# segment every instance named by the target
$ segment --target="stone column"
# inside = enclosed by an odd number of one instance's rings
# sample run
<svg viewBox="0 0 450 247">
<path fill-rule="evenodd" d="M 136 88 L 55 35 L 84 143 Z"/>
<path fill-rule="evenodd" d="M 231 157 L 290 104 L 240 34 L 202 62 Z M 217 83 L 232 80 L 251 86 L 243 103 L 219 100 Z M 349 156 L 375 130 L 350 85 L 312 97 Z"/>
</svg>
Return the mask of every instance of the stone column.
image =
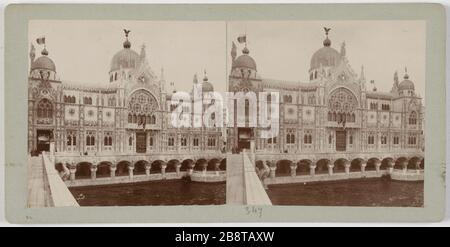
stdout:
<svg viewBox="0 0 450 247">
<path fill-rule="evenodd" d="M 269 177 L 271 178 L 275 178 L 276 176 L 276 167 L 275 166 L 271 166 L 270 169 Z"/>
<path fill-rule="evenodd" d="M 421 162 L 419 159 L 418 161 L 416 161 L 415 165 L 416 173 L 419 174 L 420 174 L 420 170 L 421 170 L 420 166 Z"/>
<path fill-rule="evenodd" d="M 147 177 L 151 176 L 150 175 L 151 165 L 151 163 L 147 164 L 145 166 L 145 172 Z"/>
<path fill-rule="evenodd" d="M 333 172 L 334 164 L 332 164 L 331 162 L 327 165 L 328 169 L 328 175 L 331 176 L 333 175 Z"/>
<path fill-rule="evenodd" d="M 311 163 L 309 166 L 310 170 L 310 174 L 311 176 L 315 176 L 315 171 L 316 167 L 317 167 L 315 163 Z"/>
<path fill-rule="evenodd" d="M 134 168 L 134 164 L 130 164 L 128 167 L 129 175 L 129 179 L 132 180 L 134 179 L 134 170 L 133 172 Z"/>
<path fill-rule="evenodd" d="M 202 174 L 205 175 L 206 175 L 207 170 L 207 166 L 208 164 L 209 163 L 205 162 L 201 164 L 202 170 Z"/>
<path fill-rule="evenodd" d="M 71 182 L 75 181 L 76 177 L 75 176 L 76 170 L 76 166 L 70 166 L 69 170 L 70 172 L 70 181 L 73 181 Z"/>
<path fill-rule="evenodd" d="M 273 166 L 272 163 L 274 163 L 270 161 L 266 161 L 266 164 L 270 169 L 269 177 L 271 178 L 275 178 L 276 176 L 276 166 Z"/>
<path fill-rule="evenodd" d="M 408 162 L 406 161 L 404 161 L 401 163 L 403 175 L 404 174 L 408 173 L 407 172 L 407 168 Z"/>
<path fill-rule="evenodd" d="M 350 175 L 350 166 L 351 166 L 350 162 L 346 161 L 345 162 L 344 167 L 345 165 L 345 173 L 348 175 Z"/>
<path fill-rule="evenodd" d="M 221 162 L 217 161 L 214 166 L 215 168 L 216 175 L 219 175 L 220 169 L 220 163 Z"/>
<path fill-rule="evenodd" d="M 161 167 L 161 175 L 164 180 L 166 177 L 166 172 L 167 164 L 164 162 L 162 162 Z"/>
<path fill-rule="evenodd" d="M 116 165 L 111 165 L 110 168 L 110 178 L 113 179 L 115 178 L 115 173 L 117 168 Z"/>
<path fill-rule="evenodd" d="M 387 164 L 388 166 L 388 174 L 392 174 L 394 169 L 393 161 L 391 160 L 389 160 Z"/>
<path fill-rule="evenodd" d="M 177 176 L 180 176 L 180 173 L 181 163 L 178 162 L 175 166 Z"/>
<path fill-rule="evenodd" d="M 96 175 L 97 167 L 96 165 L 92 165 L 90 169 L 91 173 L 91 180 L 96 180 Z"/>
<path fill-rule="evenodd" d="M 361 173 L 364 174 L 365 174 L 365 169 L 367 165 L 367 163 L 366 162 L 362 162 L 361 165 Z"/>
<path fill-rule="evenodd" d="M 378 159 L 375 163 L 376 172 L 379 173 L 380 173 L 381 161 L 379 160 Z"/>
<path fill-rule="evenodd" d="M 294 163 L 290 165 L 290 173 L 291 177 L 295 177 L 296 175 L 297 163 Z"/>
<path fill-rule="evenodd" d="M 195 165 L 195 164 L 194 160 L 193 162 L 189 162 L 188 166 L 188 170 L 187 171 L 188 175 L 192 175 Z"/>
</svg>

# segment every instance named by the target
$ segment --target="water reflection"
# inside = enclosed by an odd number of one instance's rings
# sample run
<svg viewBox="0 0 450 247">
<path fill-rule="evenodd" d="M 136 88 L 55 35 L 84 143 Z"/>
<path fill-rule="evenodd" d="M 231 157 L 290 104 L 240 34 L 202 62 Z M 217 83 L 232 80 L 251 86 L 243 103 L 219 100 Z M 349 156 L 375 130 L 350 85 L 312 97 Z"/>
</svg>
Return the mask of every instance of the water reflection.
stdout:
<svg viewBox="0 0 450 247">
<path fill-rule="evenodd" d="M 78 201 L 81 206 L 129 206 L 152 205 L 214 205 L 225 204 L 225 183 L 203 183 L 189 182 L 181 180 L 168 180 L 164 181 L 156 181 L 127 184 L 121 184 L 97 186 L 92 186 L 69 188 L 75 198 L 82 198 Z"/>
<path fill-rule="evenodd" d="M 267 192 L 271 200 L 274 205 L 297 205 L 320 206 L 387 206 L 410 207 L 423 207 L 423 197 L 424 186 L 423 182 L 403 182 L 379 179 L 356 179 L 354 180 L 300 184 L 270 185 Z"/>
</svg>

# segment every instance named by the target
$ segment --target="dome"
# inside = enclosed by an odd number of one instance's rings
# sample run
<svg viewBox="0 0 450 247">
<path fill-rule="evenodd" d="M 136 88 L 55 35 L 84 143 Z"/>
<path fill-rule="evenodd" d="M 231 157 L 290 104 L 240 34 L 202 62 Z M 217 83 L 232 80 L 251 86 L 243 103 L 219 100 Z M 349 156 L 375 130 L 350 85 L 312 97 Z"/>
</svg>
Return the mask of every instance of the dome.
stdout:
<svg viewBox="0 0 450 247">
<path fill-rule="evenodd" d="M 246 68 L 256 70 L 256 63 L 253 58 L 248 55 L 245 54 L 240 56 L 234 61 L 233 66 L 233 68 Z"/>
<path fill-rule="evenodd" d="M 250 56 L 248 55 L 249 53 L 249 51 L 247 47 L 243 47 L 245 48 L 242 50 L 243 55 L 239 56 L 236 60 L 235 59 L 232 65 L 232 68 L 245 68 L 249 69 L 256 70 L 256 63 L 254 59 Z"/>
<path fill-rule="evenodd" d="M 120 69 L 121 67 L 125 69 L 130 68 L 135 68 L 137 65 L 139 61 L 139 57 L 138 53 L 133 50 L 129 48 L 124 48 L 113 56 L 111 63 L 111 67 L 110 71 L 112 71 Z"/>
<path fill-rule="evenodd" d="M 202 87 L 202 92 L 210 92 L 214 91 L 214 88 L 212 84 L 208 81 L 208 76 L 207 78 L 206 73 L 205 71 L 205 76 L 203 80 Z"/>
<path fill-rule="evenodd" d="M 324 41 L 325 46 L 316 51 L 313 55 L 311 59 L 310 67 L 311 71 L 313 69 L 320 68 L 321 65 L 325 67 L 331 66 L 335 66 L 339 65 L 341 57 L 340 53 L 338 51 L 331 47 Z"/>
<path fill-rule="evenodd" d="M 54 62 L 48 57 L 44 55 L 38 58 L 34 61 L 32 62 L 31 66 L 31 70 L 38 69 L 44 69 L 56 72 L 56 67 Z"/>
<path fill-rule="evenodd" d="M 207 82 L 203 82 L 202 85 L 202 92 L 210 92 L 214 91 L 214 89 L 213 85 L 209 82 L 205 81 Z"/>
<path fill-rule="evenodd" d="M 406 90 L 414 90 L 414 84 L 411 80 L 407 79 L 406 79 L 402 81 L 399 85 L 398 89 L 399 91 Z"/>
</svg>

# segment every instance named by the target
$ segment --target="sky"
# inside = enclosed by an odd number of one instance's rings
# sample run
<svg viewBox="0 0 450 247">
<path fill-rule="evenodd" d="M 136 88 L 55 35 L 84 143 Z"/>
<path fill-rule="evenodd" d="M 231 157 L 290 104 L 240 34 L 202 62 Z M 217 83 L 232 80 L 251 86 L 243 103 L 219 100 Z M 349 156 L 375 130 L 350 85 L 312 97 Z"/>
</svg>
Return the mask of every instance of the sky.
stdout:
<svg viewBox="0 0 450 247">
<path fill-rule="evenodd" d="M 374 80 L 378 91 L 391 91 L 394 72 L 398 70 L 399 80 L 403 80 L 404 72 L 406 66 L 410 80 L 415 83 L 416 93 L 425 96 L 425 70 L 426 30 L 424 21 L 273 21 L 269 22 L 263 21 L 254 21 L 250 22 L 229 22 L 227 26 L 229 39 L 239 45 L 235 38 L 242 34 L 247 34 L 247 46 L 250 51 L 250 55 L 255 59 L 260 77 L 265 78 L 305 82 L 310 81 L 308 72 L 312 55 L 323 46 L 325 35 L 323 27 L 331 28 L 329 38 L 332 42 L 331 46 L 339 52 L 343 41 L 346 45 L 346 55 L 353 70 L 359 75 L 363 64 L 368 89 L 372 89 L 369 80 Z M 237 49 L 242 51 L 242 43 Z M 230 50 L 231 42 L 228 43 L 228 50 Z"/>
<path fill-rule="evenodd" d="M 323 27 L 331 28 L 329 35 L 333 48 L 340 51 L 341 43 L 345 41 L 347 58 L 354 71 L 359 74 L 363 64 L 367 82 L 374 80 L 378 91 L 389 91 L 393 85 L 393 73 L 397 70 L 401 81 L 407 66 L 409 77 L 415 84 L 416 92 L 423 97 L 425 96 L 425 38 L 426 30 L 424 21 L 257 21 L 234 22 L 178 21 L 104 21 L 64 20 L 58 21 L 34 20 L 29 22 L 29 42 L 34 44 L 38 53 L 44 48 L 36 44 L 36 37 L 45 36 L 49 56 L 56 64 L 57 71 L 61 79 L 91 85 L 107 84 L 109 80 L 108 74 L 112 57 L 117 52 L 121 50 L 124 39 L 123 28 L 131 30 L 129 39 L 134 50 L 139 53 L 142 45 L 146 45 L 146 52 L 150 65 L 158 77 L 163 67 L 166 81 L 173 81 L 177 90 L 191 90 L 193 76 L 197 73 L 201 79 L 205 69 L 216 90 L 224 91 L 226 87 L 227 76 L 231 61 L 230 56 L 231 40 L 238 44 L 238 56 L 243 46 L 236 42 L 237 36 L 246 33 L 250 55 L 256 60 L 259 76 L 266 78 L 304 82 L 308 82 L 308 73 L 311 57 L 315 51 L 323 47 L 322 43 L 325 37 Z"/>
<path fill-rule="evenodd" d="M 68 21 L 64 20 L 58 21 L 39 21 L 29 22 L 29 41 L 34 43 L 37 52 L 41 51 L 43 47 L 36 44 L 36 37 L 45 36 L 46 40 L 46 48 L 49 53 L 49 57 L 55 62 L 58 75 L 63 80 L 91 85 L 108 84 L 111 59 L 118 51 L 122 50 L 125 38 L 123 29 L 131 30 L 129 37 L 132 49 L 140 53 L 142 44 L 146 45 L 146 55 L 151 68 L 159 78 L 162 67 L 166 81 L 173 82 L 178 90 L 188 90 L 192 88 L 193 77 L 196 72 L 201 79 L 205 70 L 212 83 L 222 81 L 226 75 L 224 53 L 226 45 L 226 26 L 224 22 L 187 22 L 123 21 Z"/>
</svg>

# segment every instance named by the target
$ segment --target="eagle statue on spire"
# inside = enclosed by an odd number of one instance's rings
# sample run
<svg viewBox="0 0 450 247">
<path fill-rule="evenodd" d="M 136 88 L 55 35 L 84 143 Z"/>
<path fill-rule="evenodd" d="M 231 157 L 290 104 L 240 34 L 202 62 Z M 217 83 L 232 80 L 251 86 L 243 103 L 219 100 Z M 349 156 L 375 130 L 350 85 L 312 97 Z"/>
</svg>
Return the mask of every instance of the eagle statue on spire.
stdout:
<svg viewBox="0 0 450 247">
<path fill-rule="evenodd" d="M 331 28 L 324 27 L 325 33 L 327 36 L 328 34 L 331 29 Z"/>
<path fill-rule="evenodd" d="M 123 29 L 126 37 L 128 37 L 128 36 L 131 31 L 132 30 Z"/>
</svg>

